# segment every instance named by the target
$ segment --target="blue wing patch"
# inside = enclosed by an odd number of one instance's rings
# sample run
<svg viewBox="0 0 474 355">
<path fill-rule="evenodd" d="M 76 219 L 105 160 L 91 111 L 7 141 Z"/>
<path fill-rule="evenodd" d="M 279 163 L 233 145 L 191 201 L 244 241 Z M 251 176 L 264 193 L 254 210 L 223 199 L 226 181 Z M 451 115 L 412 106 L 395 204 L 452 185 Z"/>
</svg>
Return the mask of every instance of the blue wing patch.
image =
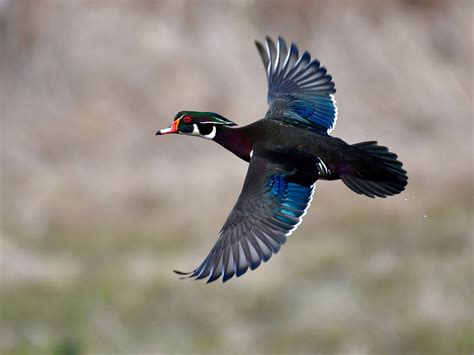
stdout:
<svg viewBox="0 0 474 355">
<path fill-rule="evenodd" d="M 283 174 L 275 174 L 270 177 L 268 182 L 269 190 L 269 198 L 275 202 L 272 208 L 273 214 L 269 220 L 278 226 L 288 229 L 286 236 L 290 235 L 293 230 L 301 223 L 302 218 L 305 214 L 311 202 L 314 191 L 315 183 L 310 188 L 293 182 L 288 182 Z"/>
<path fill-rule="evenodd" d="M 256 40 L 256 45 L 261 56 L 266 72 L 268 84 L 268 98 L 269 108 L 265 117 L 286 122 L 294 126 L 311 129 L 323 134 L 327 134 L 334 128 L 337 117 L 337 109 L 334 97 L 336 90 L 332 78 L 316 59 L 312 60 L 309 52 L 304 52 L 300 57 L 296 44 L 291 44 L 289 50 L 284 39 L 279 37 L 276 47 L 271 38 L 266 37 L 266 47 Z"/>
</svg>

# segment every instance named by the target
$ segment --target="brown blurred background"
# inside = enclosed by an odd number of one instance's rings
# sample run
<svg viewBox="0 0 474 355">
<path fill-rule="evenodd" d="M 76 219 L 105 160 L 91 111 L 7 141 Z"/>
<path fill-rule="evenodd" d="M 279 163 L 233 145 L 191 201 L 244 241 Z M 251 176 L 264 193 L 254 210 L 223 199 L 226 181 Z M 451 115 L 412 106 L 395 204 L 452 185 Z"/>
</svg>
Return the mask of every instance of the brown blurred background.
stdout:
<svg viewBox="0 0 474 355">
<path fill-rule="evenodd" d="M 0 0 L 1 197 L 0 354 L 165 353 L 229 353 L 422 354 L 473 354 L 473 294 L 472 169 L 473 129 L 473 1 L 160 1 Z M 299 230 L 269 263 L 223 285 L 178 280 L 171 269 L 190 270 L 206 256 L 240 191 L 247 164 L 211 142 L 187 137 L 154 137 L 156 130 L 168 126 L 178 110 L 214 110 L 243 126 L 263 116 L 266 110 L 266 80 L 253 40 L 279 34 L 308 50 L 326 66 L 336 82 L 339 119 L 333 134 L 353 143 L 374 138 L 398 153 L 410 175 L 407 192 L 394 198 L 373 200 L 352 193 L 341 183 L 320 183 L 311 208 Z"/>
</svg>

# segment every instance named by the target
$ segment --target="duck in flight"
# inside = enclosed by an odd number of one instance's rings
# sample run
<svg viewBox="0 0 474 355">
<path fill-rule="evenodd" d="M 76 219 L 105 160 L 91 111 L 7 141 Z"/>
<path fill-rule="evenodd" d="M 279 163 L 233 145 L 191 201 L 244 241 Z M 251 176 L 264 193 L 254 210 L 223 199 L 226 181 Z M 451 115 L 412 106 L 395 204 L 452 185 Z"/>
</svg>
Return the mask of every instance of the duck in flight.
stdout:
<svg viewBox="0 0 474 355">
<path fill-rule="evenodd" d="M 268 84 L 268 110 L 264 118 L 246 126 L 235 128 L 236 124 L 223 116 L 212 112 L 181 111 L 177 113 L 170 127 L 158 131 L 156 135 L 179 134 L 202 137 L 216 142 L 242 159 L 250 163 L 240 196 L 220 232 L 217 241 L 204 261 L 189 273 L 174 271 L 186 278 L 207 279 L 208 284 L 220 278 L 225 282 L 234 276 L 239 277 L 249 269 L 253 270 L 276 254 L 292 232 L 297 228 L 310 205 L 318 180 L 341 180 L 352 191 L 372 198 L 392 196 L 401 193 L 407 184 L 408 177 L 396 155 L 374 141 L 350 144 L 329 134 L 334 128 L 337 116 L 337 109 L 334 97 L 335 85 L 326 69 L 306 51 L 301 56 L 296 45 L 292 43 L 289 47 L 281 36 L 276 43 L 267 36 L 264 44 L 255 42 L 264 65 Z"/>
</svg>

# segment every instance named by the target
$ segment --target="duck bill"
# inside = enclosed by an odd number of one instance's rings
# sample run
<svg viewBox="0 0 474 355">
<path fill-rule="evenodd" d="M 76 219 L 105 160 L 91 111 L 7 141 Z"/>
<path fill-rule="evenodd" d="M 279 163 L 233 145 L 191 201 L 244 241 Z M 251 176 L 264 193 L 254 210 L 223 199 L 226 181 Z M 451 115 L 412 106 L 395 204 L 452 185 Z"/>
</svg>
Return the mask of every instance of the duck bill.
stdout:
<svg viewBox="0 0 474 355">
<path fill-rule="evenodd" d="M 178 133 L 178 129 L 177 128 L 178 124 L 178 120 L 176 120 L 176 121 L 172 123 L 172 125 L 168 128 L 163 129 L 156 132 L 156 135 L 164 135 L 169 134 Z"/>
</svg>

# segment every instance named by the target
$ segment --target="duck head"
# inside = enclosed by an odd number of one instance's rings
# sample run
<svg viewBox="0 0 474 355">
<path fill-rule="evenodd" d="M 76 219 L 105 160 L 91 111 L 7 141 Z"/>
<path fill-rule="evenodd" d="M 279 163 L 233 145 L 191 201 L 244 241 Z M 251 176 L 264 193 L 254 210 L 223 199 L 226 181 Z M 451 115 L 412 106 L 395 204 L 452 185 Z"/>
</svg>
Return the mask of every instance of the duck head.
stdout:
<svg viewBox="0 0 474 355">
<path fill-rule="evenodd" d="M 175 133 L 198 136 L 204 138 L 213 140 L 216 135 L 217 127 L 222 126 L 236 126 L 235 123 L 216 113 L 211 112 L 181 111 L 176 114 L 176 115 L 170 127 L 158 131 L 155 135 L 162 135 Z"/>
</svg>

